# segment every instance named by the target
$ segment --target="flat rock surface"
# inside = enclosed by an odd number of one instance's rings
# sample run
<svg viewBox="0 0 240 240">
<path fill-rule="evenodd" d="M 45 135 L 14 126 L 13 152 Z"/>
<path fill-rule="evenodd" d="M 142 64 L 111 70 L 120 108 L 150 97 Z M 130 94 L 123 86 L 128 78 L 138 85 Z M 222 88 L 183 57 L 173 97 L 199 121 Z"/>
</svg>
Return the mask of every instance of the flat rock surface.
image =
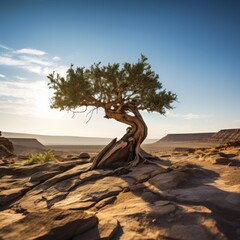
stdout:
<svg viewBox="0 0 240 240">
<path fill-rule="evenodd" d="M 24 166 L 18 163 L 24 158 L 16 156 L 10 159 L 0 159 L 2 163 L 0 167 L 0 239 L 6 240 L 17 239 L 72 239 L 76 240 L 87 239 L 137 239 L 158 239 L 207 240 L 240 239 L 240 147 L 223 147 L 214 149 L 198 150 L 191 152 L 168 153 L 161 155 L 160 159 L 153 162 L 143 163 L 129 169 L 122 174 L 117 174 L 112 170 L 103 169 L 95 170 L 87 170 L 91 164 L 88 160 L 70 159 L 64 162 L 40 164 Z"/>
<path fill-rule="evenodd" d="M 97 225 L 97 220 L 96 216 L 87 214 L 86 212 L 65 210 L 54 209 L 50 209 L 27 214 L 26 216 L 22 218 L 15 222 L 1 228 L 0 235 L 0 239 L 9 239 L 7 240 L 16 239 L 22 240 L 29 239 L 54 239 L 58 240 L 70 239 L 76 235 L 76 234 L 80 234 L 89 229 Z"/>
</svg>

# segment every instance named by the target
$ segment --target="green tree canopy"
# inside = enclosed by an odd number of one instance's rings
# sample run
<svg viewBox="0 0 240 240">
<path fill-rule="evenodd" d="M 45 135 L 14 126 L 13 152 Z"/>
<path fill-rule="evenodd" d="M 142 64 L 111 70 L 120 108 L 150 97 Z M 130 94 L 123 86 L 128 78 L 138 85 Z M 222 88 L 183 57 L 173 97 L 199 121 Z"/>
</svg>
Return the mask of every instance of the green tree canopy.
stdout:
<svg viewBox="0 0 240 240">
<path fill-rule="evenodd" d="M 67 73 L 66 78 L 62 77 L 58 74 L 53 73 L 48 76 L 50 81 L 49 86 L 54 90 L 54 94 L 51 107 L 75 111 L 80 107 L 93 107 L 92 111 L 99 108 L 103 108 L 105 112 L 105 117 L 114 119 L 130 126 L 124 137 L 118 141 L 115 140 L 98 154 L 93 163 L 93 168 L 107 166 L 120 160 L 125 161 L 134 160 L 133 162 L 138 163 L 140 159 L 144 159 L 140 146 L 147 135 L 147 127 L 139 111 L 146 110 L 149 112 L 158 112 L 163 115 L 167 109 L 172 109 L 172 103 L 176 100 L 177 96 L 173 93 L 164 89 L 159 81 L 159 76 L 153 71 L 145 56 L 141 55 L 141 57 L 136 64 L 125 63 L 121 65 L 117 63 L 104 66 L 100 63 L 94 64 L 88 69 L 83 67 L 78 67 L 74 69 L 72 64 Z"/>
<path fill-rule="evenodd" d="M 66 78 L 61 77 L 59 74 L 50 74 L 48 77 L 50 81 L 50 87 L 55 90 L 52 105 L 53 108 L 57 108 L 71 110 L 84 106 L 92 106 L 98 108 L 108 109 L 120 113 L 132 112 L 136 110 L 146 110 L 150 112 L 159 112 L 160 114 L 164 114 L 166 109 L 172 109 L 171 103 L 176 100 L 176 95 L 162 88 L 162 84 L 160 83 L 158 74 L 151 70 L 151 66 L 147 63 L 147 59 L 143 54 L 136 64 L 124 63 L 122 67 L 118 63 L 105 66 L 101 66 L 101 63 L 94 64 L 88 69 L 81 67 L 73 68 L 73 65 L 68 69 Z"/>
</svg>

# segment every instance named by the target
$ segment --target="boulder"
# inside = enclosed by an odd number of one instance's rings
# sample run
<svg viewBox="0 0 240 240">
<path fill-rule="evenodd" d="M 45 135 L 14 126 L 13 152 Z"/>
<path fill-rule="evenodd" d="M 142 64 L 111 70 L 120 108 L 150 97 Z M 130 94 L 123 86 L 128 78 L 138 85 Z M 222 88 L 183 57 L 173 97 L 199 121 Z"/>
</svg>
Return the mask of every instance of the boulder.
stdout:
<svg viewBox="0 0 240 240">
<path fill-rule="evenodd" d="M 87 153 L 85 152 L 81 152 L 83 153 L 80 153 L 79 158 L 82 159 L 89 159 L 90 157 L 91 156 Z"/>
<path fill-rule="evenodd" d="M 83 160 L 89 160 L 90 159 L 90 155 L 87 153 L 83 152 L 78 155 L 68 155 L 68 157 L 72 160 L 82 159 Z"/>
<path fill-rule="evenodd" d="M 3 145 L 9 152 L 13 152 L 14 150 L 14 148 L 12 142 L 6 138 L 2 137 L 0 137 L 0 145 Z"/>
</svg>

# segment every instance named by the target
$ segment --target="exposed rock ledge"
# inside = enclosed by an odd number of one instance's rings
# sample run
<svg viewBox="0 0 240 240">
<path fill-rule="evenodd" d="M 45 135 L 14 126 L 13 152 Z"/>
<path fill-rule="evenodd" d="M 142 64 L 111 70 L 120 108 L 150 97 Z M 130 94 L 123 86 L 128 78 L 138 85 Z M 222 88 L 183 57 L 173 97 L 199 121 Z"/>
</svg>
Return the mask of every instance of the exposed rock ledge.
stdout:
<svg viewBox="0 0 240 240">
<path fill-rule="evenodd" d="M 1 137 L 1 131 L 0 133 L 0 157 L 7 156 L 11 156 L 13 154 L 13 150 L 14 150 L 12 142 L 7 139 L 8 138 Z"/>
<path fill-rule="evenodd" d="M 180 239 L 184 240 L 239 239 L 240 235 L 240 182 L 238 166 L 218 165 L 219 163 L 209 160 L 222 156 L 239 162 L 239 148 L 234 148 L 230 150 L 216 150 L 205 153 L 178 154 L 164 156 L 153 164 L 142 164 L 119 175 L 114 175 L 112 170 L 96 170 L 85 172 L 91 163 L 79 160 L 28 166 L 20 166 L 16 167 L 6 164 L 0 167 L 0 239 L 6 240 L 25 239 L 71 239 L 75 240 L 92 239 Z M 21 161 L 15 157 L 14 162 Z"/>
</svg>

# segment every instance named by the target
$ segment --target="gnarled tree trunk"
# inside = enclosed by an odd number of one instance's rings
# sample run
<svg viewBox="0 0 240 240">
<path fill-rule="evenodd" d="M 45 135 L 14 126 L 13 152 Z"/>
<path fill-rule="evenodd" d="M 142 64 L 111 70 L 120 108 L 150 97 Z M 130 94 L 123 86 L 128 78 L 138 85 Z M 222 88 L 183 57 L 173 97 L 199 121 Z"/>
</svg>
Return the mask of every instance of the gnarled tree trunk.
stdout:
<svg viewBox="0 0 240 240">
<path fill-rule="evenodd" d="M 145 139 L 147 135 L 147 127 L 141 115 L 138 110 L 133 111 L 134 116 L 124 113 L 118 113 L 111 110 L 106 110 L 106 114 L 105 118 L 112 118 L 118 121 L 126 124 L 131 126 L 127 128 L 127 133 L 118 141 L 115 139 L 110 142 L 94 159 L 91 169 L 101 168 L 105 167 L 116 168 L 122 166 L 126 163 L 128 163 L 134 166 L 138 164 L 140 160 L 144 160 L 143 152 L 141 148 L 141 144 Z"/>
</svg>

